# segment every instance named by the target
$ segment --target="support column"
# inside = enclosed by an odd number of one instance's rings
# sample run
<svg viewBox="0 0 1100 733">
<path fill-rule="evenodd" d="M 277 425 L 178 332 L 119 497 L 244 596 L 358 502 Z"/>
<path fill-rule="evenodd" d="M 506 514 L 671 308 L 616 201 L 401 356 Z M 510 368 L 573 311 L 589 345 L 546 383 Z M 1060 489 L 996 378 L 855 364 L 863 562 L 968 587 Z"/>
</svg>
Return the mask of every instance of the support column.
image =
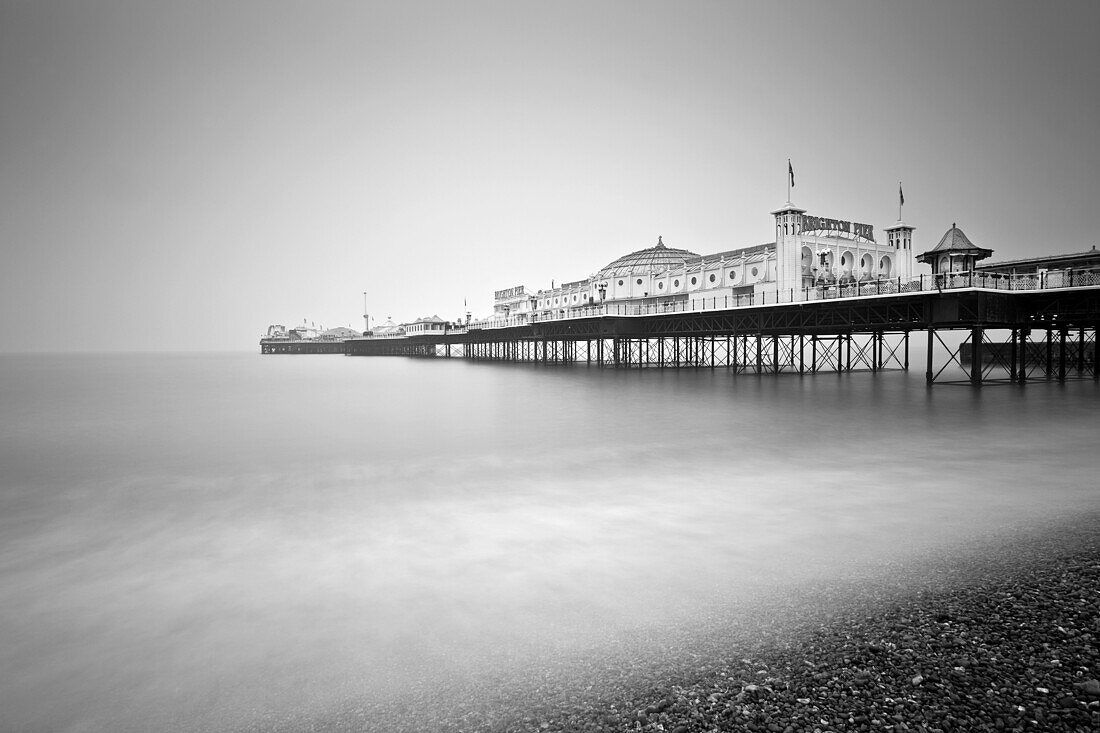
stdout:
<svg viewBox="0 0 1100 733">
<path fill-rule="evenodd" d="M 1020 384 L 1024 384 L 1027 380 L 1027 355 L 1028 351 L 1027 344 L 1027 340 L 1030 333 L 1029 329 L 1020 329 L 1019 335 L 1020 337 L 1020 348 L 1017 380 Z"/>
<path fill-rule="evenodd" d="M 1080 327 L 1078 335 L 1077 362 L 1076 369 L 1078 373 L 1078 376 L 1083 376 L 1085 368 L 1084 349 L 1085 351 L 1085 331 L 1084 327 Z"/>
<path fill-rule="evenodd" d="M 979 387 L 982 385 L 982 377 L 983 367 L 982 363 L 983 351 L 983 328 L 976 327 L 971 329 L 972 353 L 972 358 L 970 380 L 972 386 Z"/>
<path fill-rule="evenodd" d="M 1093 343 L 1093 358 L 1092 362 L 1093 376 L 1094 381 L 1100 380 L 1100 323 L 1096 323 L 1093 327 L 1094 338 Z"/>
<path fill-rule="evenodd" d="M 933 382 L 934 377 L 933 372 L 933 356 L 934 334 L 935 333 L 933 328 L 929 327 L 927 334 L 927 355 L 926 378 L 926 384 L 930 386 Z"/>
<path fill-rule="evenodd" d="M 1059 353 L 1058 376 L 1058 380 L 1064 382 L 1066 377 L 1066 366 L 1067 356 L 1066 351 L 1067 333 L 1067 329 L 1063 327 L 1059 329 Z"/>
<path fill-rule="evenodd" d="M 1094 381 L 1100 380 L 1100 323 L 1096 323 L 1093 327 L 1094 338 L 1093 343 L 1093 358 L 1092 363 L 1093 377 Z"/>
<path fill-rule="evenodd" d="M 1046 359 L 1046 375 L 1048 379 L 1054 374 L 1053 363 L 1053 332 L 1049 327 L 1046 331 L 1045 353 Z"/>
<path fill-rule="evenodd" d="M 1013 328 L 1011 332 L 1011 345 L 1010 354 L 1009 377 L 1011 383 L 1017 382 L 1018 347 L 1019 332 L 1017 328 Z"/>
</svg>

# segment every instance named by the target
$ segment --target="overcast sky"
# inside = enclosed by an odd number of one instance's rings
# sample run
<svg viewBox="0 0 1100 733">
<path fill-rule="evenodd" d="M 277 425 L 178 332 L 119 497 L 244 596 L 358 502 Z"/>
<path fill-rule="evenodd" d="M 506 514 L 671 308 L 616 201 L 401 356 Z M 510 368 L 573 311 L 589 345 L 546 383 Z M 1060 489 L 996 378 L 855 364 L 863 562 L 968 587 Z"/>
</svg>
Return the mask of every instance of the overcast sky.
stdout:
<svg viewBox="0 0 1100 733">
<path fill-rule="evenodd" d="M 770 211 L 786 200 L 787 157 L 795 168 L 794 202 L 815 214 L 871 223 L 877 236 L 897 219 L 897 181 L 905 182 L 904 220 L 916 227 L 916 251 L 932 248 L 953 221 L 997 259 L 1088 249 L 1099 242 L 1090 225 L 1100 199 L 1100 2 L 1000 2 L 376 2 L 205 2 L 0 0 L 0 312 L 5 317 L 2 350 L 252 350 L 269 323 L 361 326 L 364 290 L 373 316 L 401 321 L 432 313 L 454 320 L 467 299 L 475 316 L 490 312 L 493 290 L 523 284 L 535 289 L 586 277 L 620 255 L 657 242 L 705 253 L 773 241 Z"/>
</svg>

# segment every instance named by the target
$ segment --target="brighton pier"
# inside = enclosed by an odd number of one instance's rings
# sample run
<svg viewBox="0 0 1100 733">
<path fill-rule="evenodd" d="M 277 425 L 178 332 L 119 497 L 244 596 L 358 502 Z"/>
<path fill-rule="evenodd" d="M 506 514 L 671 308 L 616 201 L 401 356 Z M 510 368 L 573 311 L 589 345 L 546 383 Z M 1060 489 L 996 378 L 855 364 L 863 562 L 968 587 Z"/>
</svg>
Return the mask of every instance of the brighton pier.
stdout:
<svg viewBox="0 0 1100 733">
<path fill-rule="evenodd" d="M 886 241 L 876 241 L 871 225 L 809 215 L 789 202 L 774 211 L 776 241 L 703 256 L 658 244 L 622 256 L 588 278 L 533 293 L 521 285 L 496 291 L 492 317 L 448 322 L 433 316 L 399 326 L 390 322 L 359 337 L 334 342 L 262 338 L 261 353 L 340 353 L 351 356 L 396 356 L 632 368 L 723 368 L 737 373 L 766 374 L 910 370 L 912 352 L 919 348 L 928 383 L 1022 383 L 1036 379 L 1099 378 L 1100 252 L 1092 251 L 983 264 L 993 250 L 974 245 L 954 223 L 934 248 L 914 256 L 911 227 L 900 220 L 885 229 Z M 930 265 L 931 274 L 913 274 L 915 261 Z"/>
</svg>

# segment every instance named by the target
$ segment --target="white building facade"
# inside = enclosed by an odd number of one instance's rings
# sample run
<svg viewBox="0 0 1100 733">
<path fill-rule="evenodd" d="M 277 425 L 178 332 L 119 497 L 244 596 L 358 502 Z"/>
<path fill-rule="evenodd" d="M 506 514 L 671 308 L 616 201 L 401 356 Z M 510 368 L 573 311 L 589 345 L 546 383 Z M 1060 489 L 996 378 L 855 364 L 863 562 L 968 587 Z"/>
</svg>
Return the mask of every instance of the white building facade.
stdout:
<svg viewBox="0 0 1100 733">
<path fill-rule="evenodd" d="M 495 292 L 493 320 L 506 319 L 514 324 L 534 319 L 567 317 L 592 312 L 594 308 L 627 304 L 694 310 L 736 301 L 739 296 L 759 295 L 784 301 L 807 300 L 809 288 L 898 278 L 907 279 L 913 276 L 912 228 L 900 221 L 885 229 L 885 242 L 875 235 L 873 226 L 848 220 L 814 216 L 788 202 L 772 212 L 775 222 L 775 241 L 706 255 L 665 245 L 661 237 L 654 246 L 621 256 L 590 277 L 533 293 L 521 286 Z"/>
</svg>

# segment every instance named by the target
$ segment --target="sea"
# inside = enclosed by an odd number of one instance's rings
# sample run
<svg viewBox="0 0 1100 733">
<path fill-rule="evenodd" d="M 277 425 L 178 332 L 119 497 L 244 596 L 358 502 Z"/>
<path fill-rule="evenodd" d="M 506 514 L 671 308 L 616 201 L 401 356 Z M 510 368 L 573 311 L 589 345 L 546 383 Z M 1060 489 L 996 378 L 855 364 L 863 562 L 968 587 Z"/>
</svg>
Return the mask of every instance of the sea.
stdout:
<svg viewBox="0 0 1100 733">
<path fill-rule="evenodd" d="M 182 354 L 0 355 L 0 731 L 306 730 L 359 713 L 366 729 L 400 729 L 371 712 L 397 709 L 405 698 L 427 707 L 458 689 L 466 696 L 494 696 L 493 679 L 569 680 L 580 659 L 590 668 L 630 647 L 636 660 L 725 617 L 752 618 L 755 603 L 824 582 L 853 583 L 1097 511 L 1097 434 L 1100 388 L 1092 380 L 970 387 L 926 386 L 921 372 L 756 376 L 716 370 L 625 370 L 387 356 Z"/>
</svg>

